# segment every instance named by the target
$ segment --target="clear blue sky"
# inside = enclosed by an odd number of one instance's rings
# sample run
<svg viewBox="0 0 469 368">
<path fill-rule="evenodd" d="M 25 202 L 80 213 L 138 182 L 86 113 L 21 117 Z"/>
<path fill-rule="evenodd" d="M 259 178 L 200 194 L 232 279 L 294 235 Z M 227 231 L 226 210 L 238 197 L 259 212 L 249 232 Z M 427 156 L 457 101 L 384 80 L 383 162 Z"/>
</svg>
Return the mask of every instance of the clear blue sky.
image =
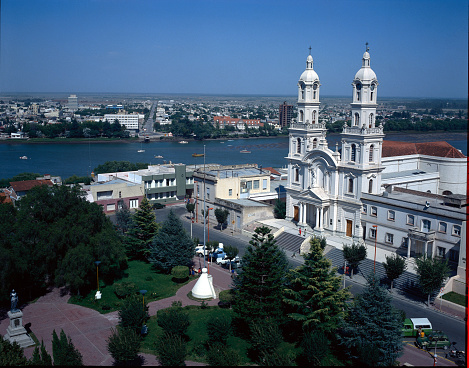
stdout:
<svg viewBox="0 0 469 368">
<path fill-rule="evenodd" d="M 98 92 L 296 95 L 298 77 L 305 68 L 307 56 L 311 45 L 315 69 L 321 81 L 321 95 L 351 95 L 351 82 L 361 63 L 365 42 L 369 42 L 372 66 L 380 83 L 379 95 L 389 97 L 445 97 L 468 98 L 468 0 L 369 0 L 365 1 L 285 0 L 2 0 L 1 5 L 0 92 L 66 92 L 71 93 Z"/>
</svg>

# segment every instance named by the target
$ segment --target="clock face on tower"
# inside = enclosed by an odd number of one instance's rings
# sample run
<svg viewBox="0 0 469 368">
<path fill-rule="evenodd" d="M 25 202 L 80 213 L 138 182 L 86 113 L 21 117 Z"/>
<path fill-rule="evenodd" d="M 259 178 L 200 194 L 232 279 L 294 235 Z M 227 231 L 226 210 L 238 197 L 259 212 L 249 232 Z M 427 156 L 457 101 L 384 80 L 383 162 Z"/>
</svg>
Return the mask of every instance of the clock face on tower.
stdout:
<svg viewBox="0 0 469 368">
<path fill-rule="evenodd" d="M 318 88 L 317 84 L 314 84 L 313 87 L 314 90 L 317 90 L 317 86 Z"/>
<path fill-rule="evenodd" d="M 375 86 L 373 83 L 370 88 L 372 92 L 374 90 Z"/>
<path fill-rule="evenodd" d="M 356 87 L 357 90 L 361 90 L 361 86 L 362 87 L 360 83 L 358 83 L 357 82 Z"/>
</svg>

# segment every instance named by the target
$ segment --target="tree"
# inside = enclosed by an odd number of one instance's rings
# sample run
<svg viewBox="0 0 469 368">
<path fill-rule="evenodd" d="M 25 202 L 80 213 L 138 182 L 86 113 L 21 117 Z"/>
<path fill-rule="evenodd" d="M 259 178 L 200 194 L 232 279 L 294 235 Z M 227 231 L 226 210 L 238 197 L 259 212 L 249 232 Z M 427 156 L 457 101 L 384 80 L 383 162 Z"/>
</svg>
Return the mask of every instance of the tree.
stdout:
<svg viewBox="0 0 469 368">
<path fill-rule="evenodd" d="M 329 342 L 326 335 L 323 331 L 312 331 L 305 334 L 302 339 L 300 345 L 302 349 L 302 352 L 299 357 L 299 365 L 304 366 L 321 366 L 324 358 L 328 355 L 329 351 Z"/>
<path fill-rule="evenodd" d="M 129 255 L 138 259 L 146 260 L 149 254 L 149 250 L 153 240 L 158 231 L 159 226 L 156 222 L 154 213 L 150 203 L 146 197 L 144 197 L 140 204 L 140 208 L 137 209 L 132 219 L 132 224 L 127 235 L 126 243 L 127 249 Z"/>
<path fill-rule="evenodd" d="M 181 336 L 168 333 L 165 333 L 157 340 L 155 344 L 157 359 L 160 365 L 165 366 L 185 366 L 185 360 L 187 353 L 187 349 L 185 340 Z"/>
<path fill-rule="evenodd" d="M 168 334 L 180 336 L 185 338 L 187 330 L 190 324 L 189 317 L 188 313 L 183 309 L 180 302 L 173 302 L 172 307 L 160 310 L 157 313 L 157 322 L 160 327 Z"/>
<path fill-rule="evenodd" d="M 386 262 L 383 263 L 383 266 L 385 269 L 387 277 L 391 282 L 391 291 L 393 287 L 393 281 L 401 276 L 403 272 L 404 272 L 406 268 L 405 259 L 398 255 L 399 254 L 394 253 L 393 255 L 388 257 L 386 254 Z"/>
<path fill-rule="evenodd" d="M 229 246 L 223 247 L 226 254 L 226 257 L 230 260 L 230 264 L 229 269 L 231 274 L 231 261 L 238 255 L 239 251 L 237 247 Z"/>
<path fill-rule="evenodd" d="M 326 245 L 325 238 L 313 237 L 310 242 L 310 252 L 304 255 L 305 263 L 297 268 L 288 270 L 286 284 L 283 294 L 283 300 L 286 306 L 286 310 L 290 318 L 299 323 L 304 331 L 319 331 L 330 332 L 336 329 L 337 325 L 344 316 L 344 309 L 346 300 L 350 297 L 348 290 L 340 288 L 340 278 L 336 276 L 336 270 L 331 267 L 331 261 L 326 258 L 323 253 Z"/>
<path fill-rule="evenodd" d="M 127 232 L 132 221 L 132 215 L 129 209 L 123 200 L 122 199 L 118 201 L 118 209 L 115 214 L 116 216 L 117 225 L 120 230 L 124 234 Z"/>
<path fill-rule="evenodd" d="M 132 330 L 136 332 L 136 333 L 140 332 L 141 328 L 144 324 L 149 318 L 148 309 L 148 304 L 143 304 L 141 298 L 135 294 L 134 294 L 127 297 L 124 301 L 121 308 L 118 313 L 119 317 L 119 326 L 123 328 L 127 328 Z"/>
<path fill-rule="evenodd" d="M 284 320 L 282 309 L 282 288 L 284 283 L 286 271 L 288 263 L 285 254 L 276 244 L 270 229 L 264 226 L 255 229 L 255 233 L 252 238 L 243 258 L 243 270 L 234 281 L 234 286 L 233 309 L 235 314 L 236 320 L 241 326 L 265 320 L 268 316 L 275 323 L 279 323 Z"/>
<path fill-rule="evenodd" d="M 41 342 L 41 346 L 36 346 L 31 359 L 30 360 L 31 365 L 38 366 L 52 366 L 52 359 L 51 357 L 46 350 L 46 349 L 42 340 Z"/>
<path fill-rule="evenodd" d="M 226 222 L 229 214 L 229 211 L 225 209 L 217 208 L 216 208 L 214 212 L 218 223 L 220 226 L 220 230 L 223 230 L 223 226 Z"/>
<path fill-rule="evenodd" d="M 83 366 L 82 356 L 80 352 L 75 348 L 70 338 L 66 336 L 62 328 L 59 339 L 54 328 L 53 333 L 53 353 L 54 365 L 61 366 Z"/>
<path fill-rule="evenodd" d="M 343 254 L 344 258 L 347 262 L 350 267 L 351 271 L 351 277 L 353 277 L 354 270 L 358 267 L 359 263 L 365 259 L 367 254 L 366 246 L 364 244 L 360 244 L 352 243 L 352 245 L 350 246 L 344 244 L 343 249 Z"/>
<path fill-rule="evenodd" d="M 274 217 L 278 219 L 285 219 L 286 215 L 286 203 L 277 199 L 275 204 L 274 211 Z"/>
<path fill-rule="evenodd" d="M 141 342 L 141 338 L 134 329 L 130 328 L 121 328 L 119 327 L 116 329 L 111 328 L 111 334 L 107 340 L 107 349 L 108 351 L 116 362 L 121 363 L 127 364 L 136 360 L 140 349 Z"/>
<path fill-rule="evenodd" d="M 442 260 L 438 258 L 428 258 L 423 256 L 416 259 L 416 264 L 418 279 L 419 284 L 421 289 L 424 293 L 428 295 L 427 300 L 427 305 L 430 306 L 430 298 L 432 293 L 441 288 L 449 274 L 450 270 L 447 259 Z"/>
<path fill-rule="evenodd" d="M 186 205 L 186 209 L 191 215 L 191 217 L 193 217 L 195 208 L 195 204 L 193 203 L 189 203 L 189 201 Z"/>
<path fill-rule="evenodd" d="M 24 355 L 23 350 L 18 343 L 15 342 L 11 343 L 5 339 L 0 335 L 0 366 L 24 366 L 28 365 L 28 360 Z"/>
<path fill-rule="evenodd" d="M 149 260 L 156 268 L 166 272 L 170 272 L 172 268 L 179 265 L 191 267 L 194 254 L 194 243 L 183 227 L 181 220 L 171 210 L 166 220 L 162 225 L 157 235 L 156 235 L 150 248 L 150 255 Z"/>
<path fill-rule="evenodd" d="M 208 321 L 206 326 L 207 330 L 208 340 L 208 345 L 216 343 L 226 346 L 228 337 L 230 336 L 231 328 L 231 316 L 226 314 L 212 313 L 212 314 Z"/>
<path fill-rule="evenodd" d="M 377 366 L 391 366 L 399 356 L 402 349 L 401 331 L 402 325 L 400 314 L 391 304 L 391 297 L 387 291 L 379 285 L 379 279 L 373 272 L 367 278 L 367 285 L 363 293 L 356 297 L 350 309 L 347 317 L 338 336 L 340 343 L 345 349 L 348 356 L 357 363 L 362 365 Z"/>
</svg>

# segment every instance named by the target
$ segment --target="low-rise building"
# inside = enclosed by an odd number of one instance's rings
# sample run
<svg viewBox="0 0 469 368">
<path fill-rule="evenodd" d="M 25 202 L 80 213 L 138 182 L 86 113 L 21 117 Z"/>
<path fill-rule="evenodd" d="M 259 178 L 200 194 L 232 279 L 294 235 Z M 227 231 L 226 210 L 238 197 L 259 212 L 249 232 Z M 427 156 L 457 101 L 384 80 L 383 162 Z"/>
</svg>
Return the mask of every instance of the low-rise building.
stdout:
<svg viewBox="0 0 469 368">
<path fill-rule="evenodd" d="M 107 181 L 97 182 L 90 184 L 90 191 L 94 202 L 103 207 L 104 213 L 111 213 L 121 208 L 123 202 L 130 209 L 137 209 L 139 206 L 144 196 L 143 185 L 140 183 L 134 182 L 116 177 L 112 177 Z"/>
</svg>

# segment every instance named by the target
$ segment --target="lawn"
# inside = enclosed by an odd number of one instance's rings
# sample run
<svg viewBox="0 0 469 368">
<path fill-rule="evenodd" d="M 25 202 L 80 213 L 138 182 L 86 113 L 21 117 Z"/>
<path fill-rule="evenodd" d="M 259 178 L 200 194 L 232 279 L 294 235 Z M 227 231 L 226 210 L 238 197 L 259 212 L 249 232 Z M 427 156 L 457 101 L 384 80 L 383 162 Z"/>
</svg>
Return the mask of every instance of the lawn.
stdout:
<svg viewBox="0 0 469 368">
<path fill-rule="evenodd" d="M 175 283 L 172 279 L 172 275 L 161 274 L 153 270 L 150 264 L 140 261 L 128 261 L 128 268 L 125 272 L 124 278 L 117 280 L 111 285 L 105 285 L 100 281 L 100 290 L 102 294 L 102 298 L 96 302 L 94 297 L 97 290 L 93 290 L 87 295 L 82 297 L 72 296 L 68 302 L 96 310 L 102 313 L 108 313 L 112 311 L 119 310 L 123 300 L 118 297 L 115 292 L 115 285 L 124 282 L 129 282 L 135 284 L 135 293 L 139 293 L 139 290 L 148 290 L 144 297 L 146 302 L 167 298 L 175 295 L 177 290 L 186 283 Z"/>
<path fill-rule="evenodd" d="M 454 292 L 450 292 L 448 293 L 443 295 L 442 298 L 451 302 L 458 304 L 462 306 L 467 307 L 467 301 L 466 296 Z"/>
</svg>

